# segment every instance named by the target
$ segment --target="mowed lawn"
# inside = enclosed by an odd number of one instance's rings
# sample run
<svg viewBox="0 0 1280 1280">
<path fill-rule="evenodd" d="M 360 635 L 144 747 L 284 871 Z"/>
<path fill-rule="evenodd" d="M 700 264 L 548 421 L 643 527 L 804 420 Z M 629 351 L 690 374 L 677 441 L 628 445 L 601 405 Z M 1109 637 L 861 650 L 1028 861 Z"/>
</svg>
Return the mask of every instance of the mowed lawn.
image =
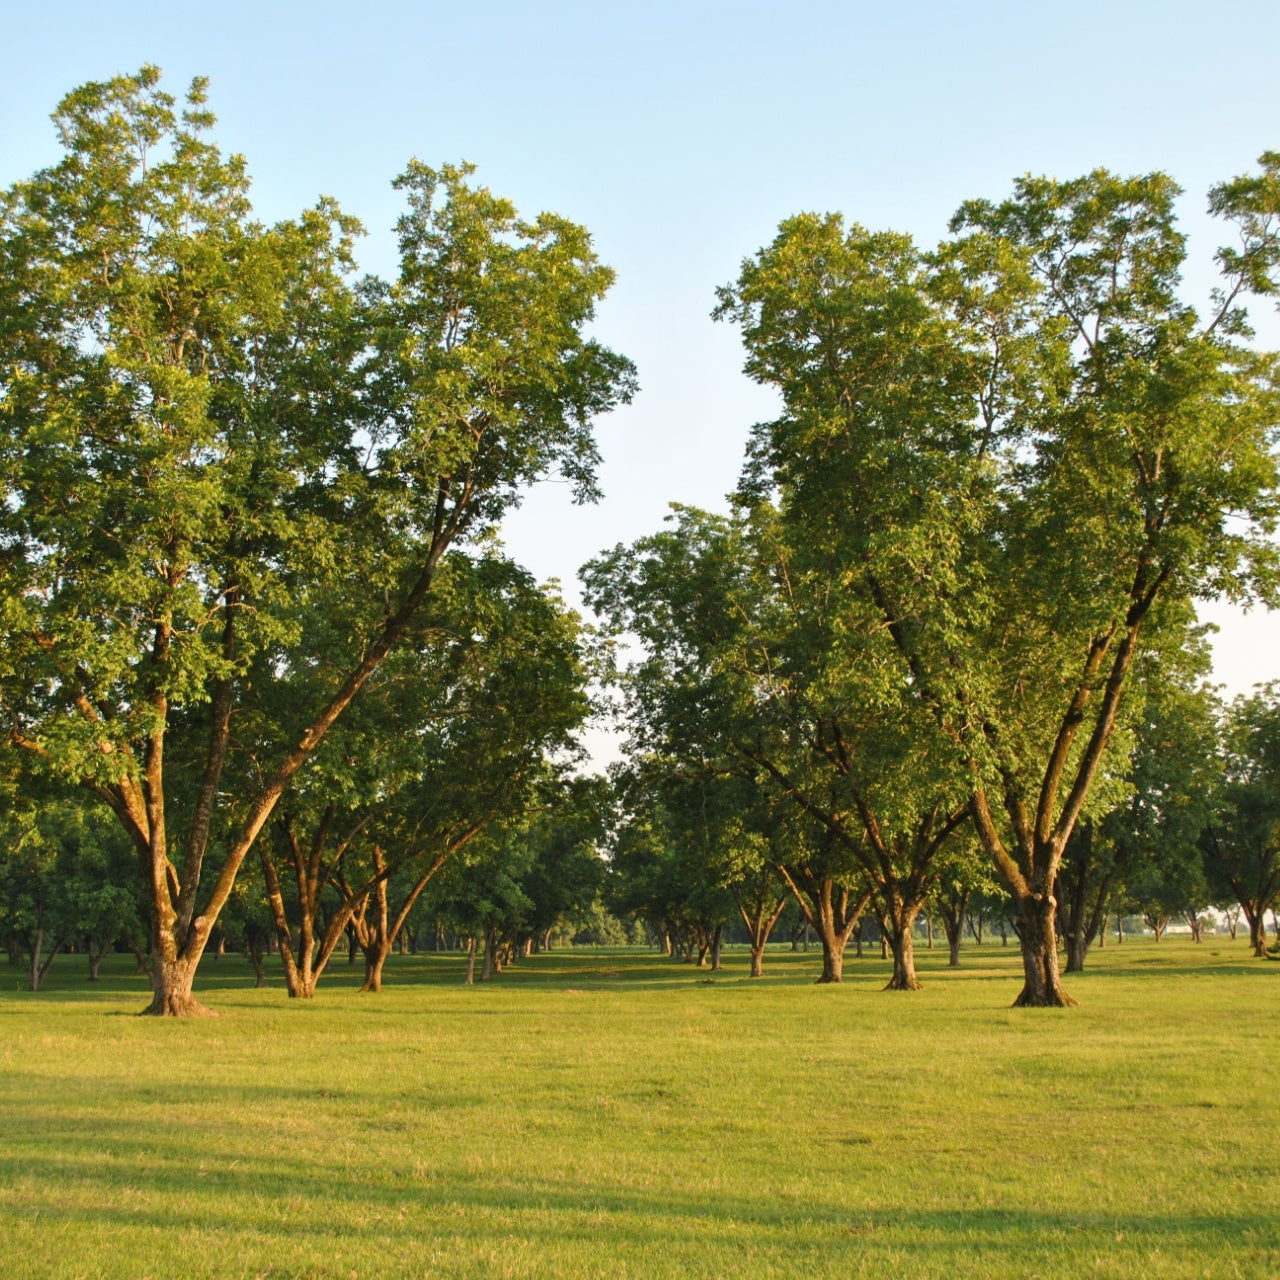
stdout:
<svg viewBox="0 0 1280 1280">
<path fill-rule="evenodd" d="M 460 956 L 392 958 L 382 995 L 360 995 L 344 965 L 313 1003 L 289 1003 L 279 983 L 259 992 L 239 956 L 206 963 L 201 993 L 222 1017 L 169 1023 L 135 1016 L 145 992 L 123 957 L 91 988 L 82 957 L 59 957 L 44 994 L 23 993 L 18 970 L 0 969 L 0 1277 L 274 1277 L 884 1277 L 1041 1276 L 1274 1277 L 1280 1274 L 1280 1062 L 1276 1037 L 1280 965 L 1250 959 L 1244 942 L 1169 940 L 1108 945 L 1069 986 L 1081 1003 L 1074 1011 L 1011 1010 L 1020 971 L 1015 947 L 968 948 L 961 971 L 947 971 L 945 950 L 919 951 L 923 993 L 883 993 L 887 964 L 850 958 L 841 987 L 814 986 L 820 953 L 770 952 L 765 980 L 748 981 L 746 952 L 733 950 L 718 976 L 639 951 L 559 951 L 525 961 L 493 983 L 464 989 Z"/>
</svg>

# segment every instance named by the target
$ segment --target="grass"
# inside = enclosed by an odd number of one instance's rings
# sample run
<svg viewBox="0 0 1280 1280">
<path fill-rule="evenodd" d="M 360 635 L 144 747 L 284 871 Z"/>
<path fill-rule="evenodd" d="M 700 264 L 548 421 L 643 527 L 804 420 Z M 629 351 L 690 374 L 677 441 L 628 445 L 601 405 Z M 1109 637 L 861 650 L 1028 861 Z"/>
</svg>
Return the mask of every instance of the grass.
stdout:
<svg viewBox="0 0 1280 1280">
<path fill-rule="evenodd" d="M 1132 1277 L 1274 1277 L 1280 1274 L 1280 1171 L 1273 1146 L 1280 1122 L 1274 1023 L 1280 966 L 1251 960 L 1244 942 L 1168 940 L 1108 946 L 1068 988 L 1082 1001 L 1075 1011 L 1010 1010 L 1020 971 L 1015 948 L 967 949 L 960 972 L 945 969 L 946 951 L 918 952 L 924 992 L 882 993 L 887 964 L 850 958 L 842 987 L 813 986 L 819 954 L 770 953 L 766 980 L 748 981 L 746 951 L 732 951 L 715 977 L 643 952 L 556 952 L 531 959 L 489 986 L 462 988 L 460 957 L 392 957 L 382 995 L 359 995 L 344 969 L 313 1003 L 290 1004 L 279 986 L 254 991 L 248 964 L 233 956 L 207 963 L 199 989 L 222 1018 L 169 1023 L 136 1017 L 145 993 L 124 957 L 90 988 L 81 957 L 59 957 L 43 994 L 21 992 L 18 970 L 0 970 L 0 1276 L 369 1280 L 385 1277 Z"/>
</svg>

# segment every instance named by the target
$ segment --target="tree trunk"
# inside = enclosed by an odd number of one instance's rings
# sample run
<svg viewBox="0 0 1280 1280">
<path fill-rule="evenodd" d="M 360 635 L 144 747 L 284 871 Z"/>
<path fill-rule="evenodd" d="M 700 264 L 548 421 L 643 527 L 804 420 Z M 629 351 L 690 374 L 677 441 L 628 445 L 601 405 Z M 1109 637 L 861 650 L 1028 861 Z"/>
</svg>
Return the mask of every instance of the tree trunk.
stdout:
<svg viewBox="0 0 1280 1280">
<path fill-rule="evenodd" d="M 390 942 L 384 936 L 364 950 L 365 968 L 365 977 L 360 990 L 364 992 L 381 992 L 383 968 L 391 950 Z"/>
<path fill-rule="evenodd" d="M 1020 899 L 1017 904 L 1019 933 L 1024 969 L 1024 988 L 1014 1002 L 1014 1007 L 1070 1007 L 1078 1003 L 1063 990 L 1060 978 L 1055 924 L 1056 904 L 1052 895 L 1036 894 Z"/>
<path fill-rule="evenodd" d="M 893 973 L 884 990 L 898 990 L 913 991 L 922 989 L 914 968 L 914 953 L 913 934 L 914 912 L 903 927 L 893 926 L 890 940 L 893 958 Z"/>
<path fill-rule="evenodd" d="M 1266 947 L 1265 920 L 1262 911 L 1255 912 L 1246 907 L 1245 912 L 1250 934 L 1250 943 L 1255 957 L 1260 958 L 1265 957 Z"/>
<path fill-rule="evenodd" d="M 251 942 L 247 952 L 255 973 L 255 988 L 261 989 L 266 985 L 262 946 L 255 942 Z"/>
<path fill-rule="evenodd" d="M 969 890 L 941 901 L 938 906 L 949 948 L 948 966 L 957 969 L 960 965 L 960 949 L 964 932 L 967 906 L 970 895 Z"/>
<path fill-rule="evenodd" d="M 169 960 L 158 955 L 153 960 L 151 973 L 153 998 L 143 1015 L 169 1017 L 202 1016 L 217 1016 L 214 1012 L 201 1004 L 192 994 L 195 966 L 185 958 Z"/>
<path fill-rule="evenodd" d="M 711 968 L 714 973 L 722 971 L 721 955 L 723 932 L 723 923 L 717 923 L 712 937 L 711 948 Z"/>
<path fill-rule="evenodd" d="M 1066 972 L 1071 973 L 1083 971 L 1087 948 L 1087 942 L 1083 930 L 1072 930 L 1067 939 L 1067 961 Z"/>
<path fill-rule="evenodd" d="M 41 967 L 40 960 L 43 943 L 43 928 L 36 928 L 31 949 L 28 976 L 28 991 L 35 992 L 40 991 L 43 974 Z"/>
<path fill-rule="evenodd" d="M 484 932 L 484 954 L 481 981 L 489 981 L 494 973 L 496 954 L 496 936 L 497 932 L 496 925 L 487 925 Z"/>
<path fill-rule="evenodd" d="M 474 985 L 475 980 L 474 975 L 477 939 L 474 933 L 468 940 L 468 955 L 466 972 L 464 980 L 464 985 Z"/>
</svg>

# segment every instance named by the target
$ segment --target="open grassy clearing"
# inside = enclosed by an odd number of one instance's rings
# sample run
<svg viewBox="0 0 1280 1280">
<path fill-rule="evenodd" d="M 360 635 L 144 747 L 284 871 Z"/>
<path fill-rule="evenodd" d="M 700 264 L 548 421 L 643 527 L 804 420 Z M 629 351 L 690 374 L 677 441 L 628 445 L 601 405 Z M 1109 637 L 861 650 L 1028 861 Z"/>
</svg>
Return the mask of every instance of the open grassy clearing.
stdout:
<svg viewBox="0 0 1280 1280">
<path fill-rule="evenodd" d="M 490 986 L 461 987 L 461 957 L 393 957 L 382 996 L 359 995 L 343 970 L 314 1003 L 290 1004 L 279 986 L 256 992 L 240 958 L 207 961 L 200 989 L 222 1018 L 174 1023 L 136 1017 L 145 993 L 122 957 L 94 990 L 82 982 L 83 957 L 60 957 L 44 994 L 28 995 L 11 969 L 0 1002 L 0 1269 L 4 1277 L 366 1277 L 1060 1276 L 1272 1277 L 1280 1273 L 1280 1172 L 1272 1146 L 1280 1117 L 1273 1025 L 1280 966 L 1250 960 L 1244 942 L 1171 940 L 1109 946 L 1069 988 L 1082 1002 L 1076 1011 L 1010 1010 L 1020 971 L 1015 948 L 967 949 L 961 972 L 945 970 L 945 950 L 919 953 L 925 992 L 881 993 L 888 965 L 850 959 L 842 987 L 814 987 L 819 954 L 769 953 L 770 978 L 748 982 L 745 951 L 729 951 L 725 973 L 714 977 L 642 952 L 558 952 L 531 959 Z"/>
</svg>

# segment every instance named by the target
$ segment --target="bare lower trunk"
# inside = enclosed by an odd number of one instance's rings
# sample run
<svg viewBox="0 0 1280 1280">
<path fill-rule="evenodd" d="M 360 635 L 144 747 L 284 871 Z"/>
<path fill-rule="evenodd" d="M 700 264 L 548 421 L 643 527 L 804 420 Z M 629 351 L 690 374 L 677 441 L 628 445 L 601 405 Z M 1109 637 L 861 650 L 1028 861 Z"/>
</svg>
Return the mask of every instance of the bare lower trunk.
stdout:
<svg viewBox="0 0 1280 1280">
<path fill-rule="evenodd" d="M 32 992 L 38 992 L 41 988 L 44 971 L 41 966 L 41 954 L 43 943 L 43 930 L 37 928 L 32 942 L 28 977 L 28 990 Z"/>
<path fill-rule="evenodd" d="M 152 987 L 153 995 L 151 1003 L 143 1013 L 150 1016 L 217 1016 L 214 1012 L 201 1004 L 192 993 L 195 965 L 183 959 L 170 961 L 155 957 L 152 966 Z"/>
<path fill-rule="evenodd" d="M 1055 923 L 1056 904 L 1051 895 L 1036 894 L 1018 901 L 1019 934 L 1024 968 L 1024 988 L 1014 1002 L 1014 1007 L 1073 1007 L 1077 1002 L 1063 990 L 1060 978 Z"/>
<path fill-rule="evenodd" d="M 1073 973 L 1083 971 L 1087 950 L 1087 938 L 1082 930 L 1075 930 L 1067 936 L 1067 973 Z"/>
<path fill-rule="evenodd" d="M 823 964 L 821 976 L 817 980 L 819 984 L 833 984 L 842 982 L 844 951 L 843 946 L 837 941 L 831 941 L 827 938 L 820 935 L 820 939 L 823 949 Z"/>
<path fill-rule="evenodd" d="M 889 938 L 893 959 L 893 973 L 885 989 L 890 990 L 914 991 L 922 989 L 914 967 L 914 954 L 913 931 L 915 911 L 904 911 L 900 920 L 891 920 L 889 927 Z"/>
<path fill-rule="evenodd" d="M 712 938 L 711 951 L 711 968 L 713 972 L 720 972 L 722 968 L 721 957 L 723 930 L 723 923 L 716 925 Z"/>
<path fill-rule="evenodd" d="M 1246 919 L 1249 927 L 1250 943 L 1254 956 L 1258 958 L 1264 957 L 1266 952 L 1266 938 L 1265 919 L 1262 911 L 1254 912 L 1246 909 Z"/>
<path fill-rule="evenodd" d="M 360 990 L 364 992 L 381 992 L 383 968 L 391 950 L 390 942 L 384 936 L 364 950 L 365 966 L 365 977 Z"/>
<path fill-rule="evenodd" d="M 474 985 L 475 978 L 474 976 L 477 940 L 474 934 L 468 940 L 468 947 L 467 966 L 464 981 L 464 985 Z"/>
</svg>

